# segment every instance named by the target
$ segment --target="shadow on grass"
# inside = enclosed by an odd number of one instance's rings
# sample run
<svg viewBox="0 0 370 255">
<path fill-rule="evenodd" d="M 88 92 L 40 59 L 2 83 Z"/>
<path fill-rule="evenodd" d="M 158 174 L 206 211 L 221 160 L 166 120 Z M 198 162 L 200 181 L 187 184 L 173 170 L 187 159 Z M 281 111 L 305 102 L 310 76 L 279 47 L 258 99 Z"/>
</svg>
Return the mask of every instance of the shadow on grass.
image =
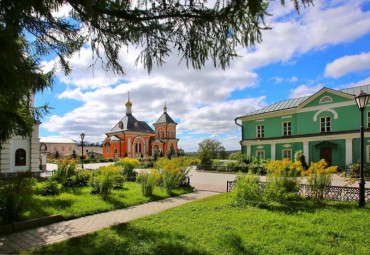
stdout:
<svg viewBox="0 0 370 255">
<path fill-rule="evenodd" d="M 300 198 L 293 201 L 285 202 L 284 204 L 278 203 L 272 203 L 259 205 L 260 209 L 265 209 L 271 211 L 276 211 L 283 212 L 287 214 L 294 214 L 298 212 L 314 213 L 319 210 L 328 209 L 338 211 L 343 211 L 350 210 L 358 208 L 357 204 L 353 202 L 333 201 L 329 201 L 318 203 L 310 199 L 306 198 Z"/>
<path fill-rule="evenodd" d="M 222 245 L 223 246 L 228 250 L 230 254 L 243 254 L 250 255 L 259 254 L 258 252 L 253 250 L 253 247 L 249 248 L 251 249 L 246 248 L 243 244 L 243 241 L 241 237 L 235 234 L 226 234 L 228 235 L 224 235 L 221 239 Z"/>
<path fill-rule="evenodd" d="M 160 255 L 165 254 L 196 254 L 205 255 L 209 253 L 196 245 L 194 241 L 182 235 L 172 232 L 168 233 L 168 232 L 157 231 L 134 227 L 129 224 L 122 224 L 95 233 L 75 238 L 57 244 L 41 247 L 28 252 L 32 254 L 156 254 Z"/>
</svg>

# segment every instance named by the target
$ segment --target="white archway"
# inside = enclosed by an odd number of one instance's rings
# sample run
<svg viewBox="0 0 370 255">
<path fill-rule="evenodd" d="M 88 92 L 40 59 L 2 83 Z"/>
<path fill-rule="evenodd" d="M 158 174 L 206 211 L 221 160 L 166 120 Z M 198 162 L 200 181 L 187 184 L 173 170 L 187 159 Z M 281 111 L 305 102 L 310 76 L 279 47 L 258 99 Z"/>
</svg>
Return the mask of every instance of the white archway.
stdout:
<svg viewBox="0 0 370 255">
<path fill-rule="evenodd" d="M 316 122 L 317 120 L 318 115 L 322 113 L 323 112 L 327 111 L 332 113 L 334 115 L 334 119 L 338 119 L 338 114 L 335 110 L 331 109 L 321 109 L 323 110 L 319 110 L 318 113 L 317 111 L 313 118 L 313 121 Z"/>
</svg>

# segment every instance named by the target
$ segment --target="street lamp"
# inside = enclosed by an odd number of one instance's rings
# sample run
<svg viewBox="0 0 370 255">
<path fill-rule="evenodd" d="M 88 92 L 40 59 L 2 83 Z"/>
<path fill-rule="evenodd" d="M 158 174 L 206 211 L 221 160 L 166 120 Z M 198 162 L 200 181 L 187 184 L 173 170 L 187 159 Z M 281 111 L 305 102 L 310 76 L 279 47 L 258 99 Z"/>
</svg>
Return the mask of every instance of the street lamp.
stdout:
<svg viewBox="0 0 370 255">
<path fill-rule="evenodd" d="M 83 166 L 84 160 L 83 151 L 83 147 L 84 141 L 83 143 L 85 136 L 85 135 L 86 134 L 82 133 L 80 135 L 82 141 L 81 145 L 82 143 L 82 169 L 84 168 L 84 164 Z"/>
<path fill-rule="evenodd" d="M 363 118 L 363 114 L 366 107 L 370 96 L 362 91 L 359 95 L 355 97 L 355 100 L 359 109 L 361 113 L 361 117 L 360 136 L 360 169 L 359 190 L 359 207 L 365 207 L 365 182 L 363 173 L 364 163 L 364 135 Z"/>
</svg>

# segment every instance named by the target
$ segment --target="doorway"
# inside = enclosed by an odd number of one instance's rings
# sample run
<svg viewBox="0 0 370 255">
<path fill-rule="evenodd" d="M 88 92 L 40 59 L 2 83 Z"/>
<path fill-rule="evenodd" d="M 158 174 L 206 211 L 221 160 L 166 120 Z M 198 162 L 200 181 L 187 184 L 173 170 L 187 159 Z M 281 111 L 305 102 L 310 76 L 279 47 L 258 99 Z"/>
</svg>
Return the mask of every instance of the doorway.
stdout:
<svg viewBox="0 0 370 255">
<path fill-rule="evenodd" d="M 328 166 L 331 166 L 332 164 L 332 148 L 330 147 L 323 147 L 321 148 L 320 149 L 320 159 L 325 159 L 326 163 L 327 161 Z"/>
</svg>

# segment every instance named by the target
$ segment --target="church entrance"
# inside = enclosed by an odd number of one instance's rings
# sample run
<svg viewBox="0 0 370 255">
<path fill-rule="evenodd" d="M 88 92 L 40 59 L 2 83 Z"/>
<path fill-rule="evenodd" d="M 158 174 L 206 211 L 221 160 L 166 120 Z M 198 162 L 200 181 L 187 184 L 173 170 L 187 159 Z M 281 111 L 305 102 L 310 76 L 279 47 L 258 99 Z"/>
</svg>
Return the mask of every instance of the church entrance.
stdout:
<svg viewBox="0 0 370 255">
<path fill-rule="evenodd" d="M 326 163 L 327 161 L 328 166 L 331 166 L 332 164 L 332 148 L 330 147 L 323 147 L 321 148 L 320 149 L 320 159 L 325 159 Z"/>
</svg>

